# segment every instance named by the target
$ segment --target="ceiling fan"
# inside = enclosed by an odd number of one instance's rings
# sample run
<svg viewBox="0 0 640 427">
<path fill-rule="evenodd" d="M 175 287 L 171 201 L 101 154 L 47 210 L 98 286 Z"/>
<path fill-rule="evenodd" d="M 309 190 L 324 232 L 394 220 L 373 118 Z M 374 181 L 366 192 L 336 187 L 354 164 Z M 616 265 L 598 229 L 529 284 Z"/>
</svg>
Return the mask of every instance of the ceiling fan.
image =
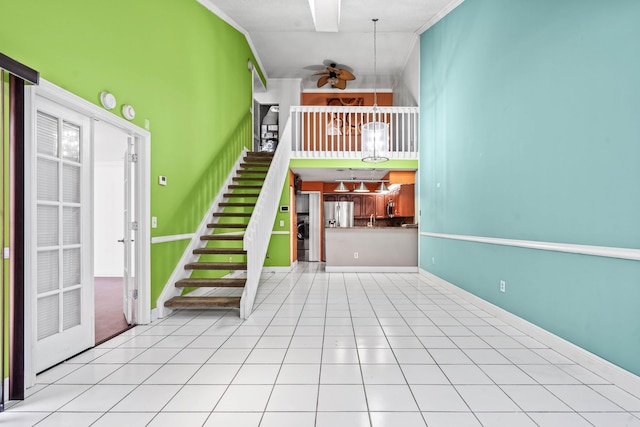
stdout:
<svg viewBox="0 0 640 427">
<path fill-rule="evenodd" d="M 317 87 L 321 87 L 329 83 L 332 87 L 343 90 L 346 88 L 346 82 L 351 80 L 355 80 L 355 76 L 348 70 L 344 68 L 337 68 L 337 63 L 330 63 L 326 68 L 326 70 L 319 73 L 313 74 L 322 76 L 318 80 Z"/>
</svg>

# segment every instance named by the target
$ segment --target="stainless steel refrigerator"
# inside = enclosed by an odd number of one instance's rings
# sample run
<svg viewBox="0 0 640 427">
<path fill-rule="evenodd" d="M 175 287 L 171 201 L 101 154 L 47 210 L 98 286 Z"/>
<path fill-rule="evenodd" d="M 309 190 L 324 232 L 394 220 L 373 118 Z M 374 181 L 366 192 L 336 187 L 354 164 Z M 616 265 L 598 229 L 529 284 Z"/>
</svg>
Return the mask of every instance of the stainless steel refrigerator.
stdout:
<svg viewBox="0 0 640 427">
<path fill-rule="evenodd" d="M 324 208 L 324 227 L 354 227 L 354 202 L 324 202 L 323 206 Z"/>
</svg>

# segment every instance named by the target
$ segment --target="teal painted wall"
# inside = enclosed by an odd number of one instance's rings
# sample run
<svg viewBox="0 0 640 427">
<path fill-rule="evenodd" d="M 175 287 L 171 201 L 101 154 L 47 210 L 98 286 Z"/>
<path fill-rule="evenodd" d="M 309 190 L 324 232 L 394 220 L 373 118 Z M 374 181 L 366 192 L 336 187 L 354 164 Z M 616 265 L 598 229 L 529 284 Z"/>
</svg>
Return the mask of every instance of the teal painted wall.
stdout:
<svg viewBox="0 0 640 427">
<path fill-rule="evenodd" d="M 131 103 L 137 112 L 134 123 L 142 127 L 149 119 L 151 135 L 151 215 L 158 217 L 158 228 L 152 230 L 152 237 L 189 233 L 194 231 L 217 193 L 242 149 L 251 146 L 252 73 L 247 70 L 247 59 L 256 63 L 245 37 L 194 0 L 112 0 L 105 2 L 70 0 L 50 2 L 23 0 L 2 3 L 2 16 L 7 17 L 0 26 L 0 51 L 40 71 L 43 78 L 97 105 L 101 91 L 108 90 L 116 96 L 119 105 L 112 111 L 119 116 L 122 104 Z M 152 307 L 182 253 L 184 242 L 152 245 Z M 168 186 L 157 185 L 157 175 L 168 176 Z"/>
<path fill-rule="evenodd" d="M 539 0 L 467 0 L 421 36 L 421 231 L 640 249 L 640 115 L 640 57 L 633 41 L 640 39 L 640 1 L 618 0 L 604 3 L 593 0 Z M 640 262 L 446 240 L 421 236 L 421 267 L 580 346 L 636 374 L 640 372 Z M 498 289 L 500 279 L 507 281 L 507 293 L 501 294 Z"/>
</svg>

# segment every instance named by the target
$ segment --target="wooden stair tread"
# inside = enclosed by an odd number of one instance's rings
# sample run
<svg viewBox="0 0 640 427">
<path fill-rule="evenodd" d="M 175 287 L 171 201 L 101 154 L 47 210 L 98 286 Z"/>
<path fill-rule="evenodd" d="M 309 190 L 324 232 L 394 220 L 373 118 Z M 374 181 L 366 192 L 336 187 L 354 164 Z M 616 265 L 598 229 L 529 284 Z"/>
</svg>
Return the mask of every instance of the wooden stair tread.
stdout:
<svg viewBox="0 0 640 427">
<path fill-rule="evenodd" d="M 262 168 L 266 168 L 270 166 L 270 162 L 253 161 L 249 160 L 240 164 L 239 167 L 244 168 L 255 168 L 253 167 Z"/>
<path fill-rule="evenodd" d="M 218 204 L 218 206 L 223 207 L 254 207 L 256 203 L 254 202 L 222 202 Z"/>
<path fill-rule="evenodd" d="M 192 308 L 196 309 L 203 308 L 240 308 L 240 297 L 208 297 L 204 296 L 198 297 L 178 296 L 170 299 L 164 303 L 164 306 L 168 308 Z"/>
<path fill-rule="evenodd" d="M 212 214 L 215 217 L 228 217 L 249 218 L 251 217 L 251 213 L 244 213 L 240 212 L 236 213 L 232 212 L 217 212 Z"/>
<path fill-rule="evenodd" d="M 242 234 L 214 234 L 212 235 L 206 235 L 200 236 L 200 240 L 238 240 L 240 241 L 244 239 L 244 235 Z"/>
<path fill-rule="evenodd" d="M 247 228 L 248 224 L 230 223 L 214 223 L 210 224 L 207 224 L 207 228 L 233 228 L 242 229 Z"/>
<path fill-rule="evenodd" d="M 232 180 L 237 182 L 242 181 L 258 181 L 262 182 L 264 181 L 264 177 L 258 176 L 254 177 L 233 177 Z"/>
<path fill-rule="evenodd" d="M 261 175 L 265 175 L 269 172 L 266 170 L 237 170 L 236 172 L 239 174 L 252 174 Z"/>
<path fill-rule="evenodd" d="M 225 193 L 224 192 L 223 197 L 228 198 L 250 198 L 259 197 L 260 193 Z"/>
<path fill-rule="evenodd" d="M 228 188 L 231 189 L 245 189 L 250 190 L 248 189 L 255 190 L 261 190 L 263 186 L 259 185 L 229 185 Z"/>
<path fill-rule="evenodd" d="M 254 153 L 247 153 L 247 155 L 243 157 L 244 160 L 257 161 L 255 160 L 261 161 L 265 161 L 269 162 L 273 159 L 273 155 L 269 156 L 265 155 L 257 155 Z"/>
<path fill-rule="evenodd" d="M 246 251 L 240 248 L 198 248 L 193 250 L 193 254 L 201 254 L 222 255 L 246 255 L 247 253 Z"/>
<path fill-rule="evenodd" d="M 247 270 L 247 262 L 192 262 L 194 263 L 189 263 L 184 266 L 185 270 Z"/>
<path fill-rule="evenodd" d="M 175 286 L 180 288 L 189 287 L 244 287 L 246 283 L 246 279 L 242 278 L 219 278 L 215 279 L 211 278 L 190 278 L 186 279 L 183 279 L 177 282 L 176 282 Z"/>
</svg>

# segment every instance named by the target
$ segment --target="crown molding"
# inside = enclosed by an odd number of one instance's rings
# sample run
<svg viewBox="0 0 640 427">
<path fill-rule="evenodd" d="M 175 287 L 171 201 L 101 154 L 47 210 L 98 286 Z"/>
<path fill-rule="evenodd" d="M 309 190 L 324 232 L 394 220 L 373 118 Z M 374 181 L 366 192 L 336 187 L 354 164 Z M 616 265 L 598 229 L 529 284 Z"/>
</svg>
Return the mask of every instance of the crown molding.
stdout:
<svg viewBox="0 0 640 427">
<path fill-rule="evenodd" d="M 200 4 L 238 31 L 244 35 L 251 50 L 264 77 L 265 81 L 268 80 L 268 76 L 266 70 L 251 38 L 248 32 L 241 26 L 223 11 L 218 7 L 210 0 L 197 0 Z"/>
<path fill-rule="evenodd" d="M 428 21 L 421 27 L 417 30 L 416 34 L 420 35 L 421 34 L 426 31 L 442 19 L 458 6 L 463 3 L 464 0 L 452 0 L 445 8 Z"/>
</svg>

